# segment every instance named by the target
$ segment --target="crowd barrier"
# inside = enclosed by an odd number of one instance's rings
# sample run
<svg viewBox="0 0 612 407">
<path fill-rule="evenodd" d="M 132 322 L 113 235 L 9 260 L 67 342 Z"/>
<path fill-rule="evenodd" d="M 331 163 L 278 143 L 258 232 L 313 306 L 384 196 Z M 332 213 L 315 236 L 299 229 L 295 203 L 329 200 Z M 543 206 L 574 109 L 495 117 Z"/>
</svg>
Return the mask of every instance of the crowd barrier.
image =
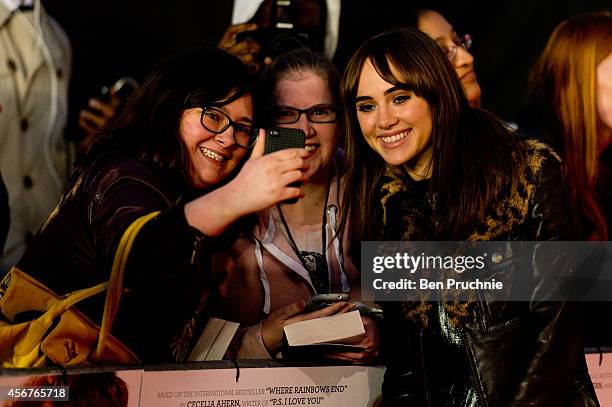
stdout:
<svg viewBox="0 0 612 407">
<path fill-rule="evenodd" d="M 385 370 L 380 366 L 349 366 L 333 364 L 307 363 L 298 366 L 286 362 L 265 360 L 267 361 L 236 361 L 202 362 L 171 365 L 108 367 L 72 369 L 66 371 L 57 369 L 17 370 L 5 369 L 0 371 L 0 406 L 4 406 L 7 401 L 25 395 L 31 400 L 42 400 L 40 391 L 36 394 L 32 385 L 32 379 L 47 376 L 55 389 L 67 388 L 66 396 L 88 393 L 73 387 L 83 385 L 96 386 L 96 377 L 105 376 L 104 384 L 108 382 L 108 376 L 114 373 L 118 381 L 124 383 L 128 394 L 126 407 L 194 407 L 249 406 L 264 407 L 287 406 L 307 406 L 330 407 L 335 406 L 376 407 Z M 590 374 L 601 405 L 612 407 L 612 352 L 595 352 L 585 354 Z M 87 375 L 88 381 L 70 380 L 76 375 Z M 95 397 L 103 397 L 105 389 L 99 389 Z M 56 392 L 50 396 L 58 400 L 61 393 Z M 101 400 L 92 400 L 92 405 L 100 405 Z M 72 386 L 60 387 L 69 381 Z M 49 399 L 49 392 L 41 394 Z"/>
<path fill-rule="evenodd" d="M 66 377 L 62 380 L 62 374 L 71 376 L 87 374 L 106 375 L 104 383 L 108 383 L 108 373 L 112 372 L 128 386 L 128 407 L 182 407 L 253 406 L 262 407 L 285 406 L 374 406 L 379 395 L 385 368 L 377 366 L 356 366 L 309 364 L 297 366 L 275 361 L 219 361 L 157 366 L 89 368 L 61 371 L 56 369 L 38 370 L 4 370 L 0 379 L 3 400 L 12 398 L 6 395 L 10 390 L 21 389 L 30 390 L 32 376 L 57 375 L 53 383 L 67 383 Z M 86 380 L 87 385 L 95 385 L 95 380 Z M 74 394 L 78 389 L 67 389 Z M 73 386 L 80 381 L 70 381 Z"/>
</svg>

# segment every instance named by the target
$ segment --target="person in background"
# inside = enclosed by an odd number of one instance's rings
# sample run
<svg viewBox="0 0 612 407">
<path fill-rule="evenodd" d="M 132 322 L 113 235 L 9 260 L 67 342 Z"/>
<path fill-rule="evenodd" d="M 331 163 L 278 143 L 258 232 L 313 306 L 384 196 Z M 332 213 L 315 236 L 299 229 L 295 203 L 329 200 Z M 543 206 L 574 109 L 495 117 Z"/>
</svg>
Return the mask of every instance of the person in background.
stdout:
<svg viewBox="0 0 612 407">
<path fill-rule="evenodd" d="M 7 190 L 0 172 L 0 255 L 4 248 L 5 243 L 9 228 L 10 222 L 10 211 Z"/>
<path fill-rule="evenodd" d="M 68 87 L 71 74 L 71 47 L 65 32 L 46 12 L 40 0 L 24 1 L 0 0 L 0 118 L 0 168 L 8 193 L 10 212 L 10 227 L 0 264 L 0 276 L 19 260 L 31 239 L 58 201 L 72 170 L 72 149 L 65 140 L 64 133 L 67 119 Z"/>
<path fill-rule="evenodd" d="M 520 125 L 522 131 L 531 136 L 538 137 L 550 144 L 562 155 L 564 180 L 570 196 L 573 212 L 572 220 L 576 238 L 580 240 L 609 240 L 612 222 L 612 16 L 608 11 L 572 17 L 560 23 L 553 32 L 542 54 L 532 70 L 530 81 L 532 94 L 522 113 Z M 591 347 L 612 346 L 612 326 L 601 322 L 607 319 L 612 309 L 610 302 L 584 304 L 585 334 L 585 345 Z"/>
<path fill-rule="evenodd" d="M 532 70 L 530 81 L 532 91 L 531 102 L 524 111 L 521 127 L 532 136 L 538 136 L 555 148 L 562 155 L 565 180 L 571 197 L 577 236 L 581 239 L 608 240 L 610 224 L 610 187 L 601 176 L 600 168 L 609 172 L 610 145 L 612 141 L 612 15 L 607 12 L 573 17 L 559 24 L 552 34 L 543 53 Z"/>
<path fill-rule="evenodd" d="M 568 213 L 558 157 L 546 144 L 533 140 L 523 140 L 508 130 L 500 120 L 488 112 L 470 107 L 458 77 L 447 56 L 431 37 L 415 29 L 406 28 L 378 35 L 364 43 L 351 59 L 342 79 L 341 90 L 347 129 L 345 139 L 347 168 L 344 215 L 349 217 L 350 254 L 358 253 L 361 240 L 474 241 L 559 240 L 569 235 Z M 438 301 L 385 302 L 381 349 L 387 367 L 383 388 L 383 406 L 423 405 L 440 406 L 516 405 L 547 406 L 573 405 L 596 406 L 597 402 L 586 367 L 577 315 L 571 303 L 542 301 L 516 302 L 455 301 L 443 297 Z M 511 277 L 521 275 L 524 269 L 509 260 L 499 272 Z"/>
<path fill-rule="evenodd" d="M 305 301 L 315 294 L 349 292 L 352 300 L 360 300 L 360 274 L 346 252 L 346 240 L 338 235 L 341 201 L 344 190 L 342 177 L 343 155 L 337 144 L 342 133 L 338 92 L 339 74 L 333 64 L 321 54 L 302 48 L 279 56 L 264 72 L 258 94 L 258 105 L 266 125 L 299 129 L 305 132 L 307 176 L 309 180 L 303 187 L 304 197 L 293 204 L 283 203 L 259 213 L 254 227 L 241 235 L 232 245 L 214 256 L 213 265 L 219 285 L 220 310 L 224 318 L 252 326 L 241 332 L 233 352 L 236 358 L 271 358 L 278 353 L 282 344 L 283 326 L 298 321 L 350 310 L 352 305 L 344 303 L 335 304 L 316 312 L 302 313 Z M 362 317 L 368 335 L 360 342 L 367 350 L 362 352 L 328 355 L 335 358 L 357 363 L 368 363 L 378 354 L 378 338 L 373 319 Z"/>
<path fill-rule="evenodd" d="M 327 18 L 327 5 L 325 0 L 293 0 L 280 2 L 275 0 L 265 0 L 257 2 L 251 2 L 247 5 L 236 5 L 235 15 L 255 13 L 245 22 L 230 25 L 219 42 L 218 46 L 241 59 L 249 68 L 252 73 L 258 74 L 277 57 L 284 52 L 303 47 L 308 47 L 319 52 L 323 52 L 325 45 Z M 255 7 L 258 2 L 260 7 Z"/>
<path fill-rule="evenodd" d="M 156 211 L 162 211 L 140 231 L 130 251 L 124 278 L 125 292 L 111 333 L 129 347 L 143 363 L 176 362 L 186 360 L 197 332 L 207 320 L 205 291 L 209 288 L 210 268 L 201 254 L 207 250 L 213 238 L 242 216 L 262 210 L 284 200 L 301 196 L 301 189 L 288 184 L 307 181 L 303 173 L 306 153 L 303 149 L 291 149 L 263 156 L 264 136 L 255 142 L 251 79 L 244 65 L 236 58 L 216 48 L 186 51 L 164 62 L 135 93 L 117 119 L 97 137 L 80 164 L 60 202 L 32 242 L 16 267 L 35 278 L 60 295 L 107 281 L 119 241 L 127 228 L 137 219 Z M 103 298 L 92 298 L 77 307 L 96 322 L 101 318 Z"/>
<path fill-rule="evenodd" d="M 269 29 L 274 21 L 274 3 L 282 4 L 281 23 L 291 22 L 296 32 L 306 33 L 311 37 L 302 43 L 318 52 L 324 53 L 342 73 L 350 56 L 362 42 L 386 28 L 402 22 L 406 7 L 400 1 L 348 0 L 234 0 L 230 25 L 226 29 L 218 44 L 219 47 L 237 56 L 252 67 L 253 72 L 260 72 L 263 67 L 274 59 L 275 55 L 263 55 L 262 48 L 266 50 L 266 44 L 261 44 L 261 37 L 247 35 L 247 31 L 254 31 L 262 29 Z M 279 32 L 290 32 L 286 29 Z M 288 27 L 286 23 L 282 27 Z"/>
<path fill-rule="evenodd" d="M 426 9 L 419 9 L 412 12 L 408 19 L 408 25 L 414 27 L 427 34 L 436 41 L 443 50 L 453 66 L 461 82 L 470 106 L 475 107 L 481 107 L 481 90 L 474 67 L 474 58 L 469 52 L 472 42 L 471 36 L 467 34 L 460 36 L 456 33 L 452 25 L 441 14 L 434 10 Z"/>
<path fill-rule="evenodd" d="M 372 16 L 380 14 L 379 20 L 386 20 L 390 15 L 395 14 L 395 5 L 382 7 L 369 0 L 231 0 L 226 3 L 202 6 L 201 12 L 214 13 L 218 21 L 232 23 L 227 26 L 220 39 L 214 39 L 218 47 L 239 58 L 247 65 L 252 73 L 258 75 L 266 65 L 271 63 L 280 50 L 287 51 L 306 46 L 318 52 L 323 52 L 330 59 L 334 58 L 334 62 L 342 70 L 350 54 L 361 42 L 379 31 L 381 24 L 372 24 Z M 110 98 L 106 99 L 96 96 L 89 98 L 86 106 L 79 111 L 79 127 L 83 134 L 80 144 L 80 150 L 84 152 L 93 136 L 121 107 L 120 98 L 116 98 L 111 87 Z M 202 41 L 206 42 L 206 37 L 200 40 L 198 33 L 190 32 L 187 22 L 187 38 L 181 38 L 180 43 L 197 44 Z M 276 31 L 276 35 L 271 35 L 269 31 L 276 19 L 284 23 L 283 28 Z M 191 13 L 194 5 L 189 2 L 176 7 L 183 12 Z M 356 33 L 353 29 L 353 25 L 359 25 L 365 18 L 369 22 Z M 278 19 L 274 13 L 275 3 L 281 3 Z M 268 47 L 269 42 L 285 45 L 278 47 Z M 271 55 L 263 55 L 271 49 L 277 50 Z M 289 29 L 287 23 L 292 24 L 293 29 Z"/>
</svg>

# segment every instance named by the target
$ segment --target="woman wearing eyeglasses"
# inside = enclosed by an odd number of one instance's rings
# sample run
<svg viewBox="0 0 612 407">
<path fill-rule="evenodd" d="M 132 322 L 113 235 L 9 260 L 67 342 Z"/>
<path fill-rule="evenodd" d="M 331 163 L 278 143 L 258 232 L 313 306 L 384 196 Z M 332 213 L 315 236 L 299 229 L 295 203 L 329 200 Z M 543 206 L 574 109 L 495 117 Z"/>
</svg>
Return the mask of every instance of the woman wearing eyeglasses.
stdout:
<svg viewBox="0 0 612 407">
<path fill-rule="evenodd" d="M 126 289 L 111 333 L 125 343 L 145 363 L 184 361 L 189 354 L 194 336 L 205 320 L 204 294 L 210 287 L 210 267 L 200 261 L 213 239 L 241 216 L 261 210 L 281 201 L 302 196 L 302 190 L 289 184 L 308 180 L 304 174 L 306 154 L 302 149 L 293 149 L 262 156 L 264 139 L 252 133 L 253 114 L 250 78 L 245 66 L 236 58 L 218 49 L 197 49 L 179 55 L 163 63 L 134 94 L 121 114 L 94 142 L 58 205 L 34 239 L 17 267 L 36 278 L 60 295 L 107 281 L 119 239 L 130 224 L 141 216 L 157 211 L 162 211 L 140 231 L 130 252 L 124 279 Z M 100 320 L 104 298 L 83 302 L 77 306 L 95 321 Z"/>
<path fill-rule="evenodd" d="M 439 12 L 429 9 L 419 9 L 414 11 L 408 19 L 408 25 L 416 28 L 432 37 L 444 51 L 446 55 L 452 64 L 459 77 L 469 103 L 473 107 L 480 107 L 481 103 L 481 91 L 474 68 L 474 59 L 470 52 L 468 51 L 472 43 L 471 37 L 467 34 L 460 37 L 455 31 L 452 25 Z"/>
<path fill-rule="evenodd" d="M 339 208 L 344 185 L 341 177 L 342 155 L 337 145 L 341 132 L 338 91 L 339 75 L 333 65 L 323 56 L 306 49 L 300 49 L 281 56 L 264 72 L 258 95 L 266 125 L 300 129 L 306 134 L 306 175 L 309 181 L 302 187 L 303 197 L 294 204 L 284 203 L 259 213 L 254 228 L 238 238 L 230 249 L 215 256 L 214 265 L 221 280 L 221 310 L 224 317 L 251 327 L 241 333 L 236 343 L 235 358 L 267 358 L 275 356 L 280 351 L 284 324 L 349 310 L 353 307 L 345 303 L 338 303 L 318 311 L 303 314 L 304 301 L 316 294 L 349 292 L 352 300 L 359 300 L 359 273 L 346 253 L 345 240 L 338 236 L 340 215 Z M 368 335 L 361 343 L 368 350 L 362 353 L 327 355 L 341 360 L 366 363 L 377 354 L 377 337 L 372 320 L 363 318 Z"/>
</svg>

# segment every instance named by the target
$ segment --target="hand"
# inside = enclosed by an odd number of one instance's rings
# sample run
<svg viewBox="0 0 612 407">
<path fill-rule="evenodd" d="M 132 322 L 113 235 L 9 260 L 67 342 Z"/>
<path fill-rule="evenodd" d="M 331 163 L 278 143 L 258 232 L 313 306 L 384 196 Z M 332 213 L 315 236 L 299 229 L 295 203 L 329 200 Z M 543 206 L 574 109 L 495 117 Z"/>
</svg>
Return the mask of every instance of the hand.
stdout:
<svg viewBox="0 0 612 407">
<path fill-rule="evenodd" d="M 308 154 L 305 149 L 296 148 L 281 150 L 267 155 L 263 155 L 265 144 L 265 130 L 260 130 L 259 137 L 254 147 L 251 155 L 236 177 L 224 187 L 234 198 L 228 200 L 228 209 L 233 209 L 239 217 L 266 209 L 276 204 L 292 198 L 303 198 L 301 187 L 289 186 L 295 182 L 307 182 L 308 179 L 305 174 L 308 169 L 305 163 L 305 158 Z"/>
<path fill-rule="evenodd" d="M 230 51 L 237 45 L 236 41 L 236 37 L 239 33 L 247 31 L 253 31 L 257 29 L 257 24 L 253 23 L 241 23 L 239 24 L 230 25 L 226 30 L 218 44 L 218 47 L 234 55 L 237 55 Z"/>
<path fill-rule="evenodd" d="M 335 352 L 327 354 L 326 357 L 332 359 L 344 361 L 354 364 L 370 364 L 379 353 L 379 336 L 378 329 L 375 322 L 368 317 L 361 316 L 365 331 L 365 336 L 357 342 L 351 343 L 353 345 L 365 347 L 365 350 L 361 352 Z"/>
<path fill-rule="evenodd" d="M 239 58 L 246 66 L 253 66 L 253 69 L 259 71 L 263 65 L 259 55 L 261 51 L 261 45 L 252 39 L 248 38 L 244 41 L 238 42 L 236 40 L 237 34 L 248 31 L 253 31 L 257 29 L 257 25 L 253 23 L 242 23 L 240 24 L 230 25 L 225 32 L 218 45 L 218 47 Z"/>
<path fill-rule="evenodd" d="M 259 137 L 254 147 L 250 158 L 246 162 L 236 177 L 225 185 L 202 196 L 190 202 L 185 205 L 185 215 L 189 224 L 208 236 L 218 236 L 231 224 L 243 216 L 260 211 L 282 201 L 303 196 L 301 188 L 289 186 L 292 182 L 304 182 L 308 180 L 305 174 L 308 168 L 305 164 L 305 158 L 308 154 L 305 149 L 288 149 L 275 152 L 264 156 L 265 136 L 265 130 L 260 130 Z"/>
<path fill-rule="evenodd" d="M 119 98 L 115 95 L 111 94 L 110 101 L 106 102 L 94 98 L 89 100 L 87 108 L 80 111 L 79 116 L 79 127 L 84 131 L 85 136 L 81 142 L 80 147 L 82 151 L 85 151 L 91 142 L 94 135 L 104 127 L 108 121 L 116 112 L 120 104 Z"/>
<path fill-rule="evenodd" d="M 270 354 L 272 355 L 278 352 L 282 345 L 283 332 L 283 328 L 287 325 L 297 322 L 351 311 L 353 307 L 352 304 L 344 302 L 338 302 L 316 311 L 308 313 L 302 313 L 306 302 L 302 300 L 271 312 L 262 322 L 261 331 L 263 343 Z"/>
</svg>

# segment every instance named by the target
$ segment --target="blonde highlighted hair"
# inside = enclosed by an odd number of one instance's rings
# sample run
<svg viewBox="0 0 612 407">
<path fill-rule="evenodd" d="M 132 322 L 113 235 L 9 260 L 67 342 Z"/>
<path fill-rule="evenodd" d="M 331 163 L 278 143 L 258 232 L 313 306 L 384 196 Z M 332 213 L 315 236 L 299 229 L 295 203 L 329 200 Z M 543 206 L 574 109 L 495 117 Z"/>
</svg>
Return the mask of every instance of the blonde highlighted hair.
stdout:
<svg viewBox="0 0 612 407">
<path fill-rule="evenodd" d="M 601 12 L 573 17 L 564 21 L 555 28 L 543 53 L 534 67 L 530 80 L 532 88 L 538 92 L 546 104 L 552 108 L 559 130 L 563 133 L 559 142 L 564 163 L 564 171 L 573 206 L 583 219 L 591 224 L 594 237 L 600 240 L 607 240 L 608 234 L 605 217 L 596 194 L 599 156 L 598 140 L 603 128 L 603 124 L 598 116 L 596 91 L 597 85 L 597 67 L 612 51 L 612 15 L 608 12 Z"/>
</svg>

